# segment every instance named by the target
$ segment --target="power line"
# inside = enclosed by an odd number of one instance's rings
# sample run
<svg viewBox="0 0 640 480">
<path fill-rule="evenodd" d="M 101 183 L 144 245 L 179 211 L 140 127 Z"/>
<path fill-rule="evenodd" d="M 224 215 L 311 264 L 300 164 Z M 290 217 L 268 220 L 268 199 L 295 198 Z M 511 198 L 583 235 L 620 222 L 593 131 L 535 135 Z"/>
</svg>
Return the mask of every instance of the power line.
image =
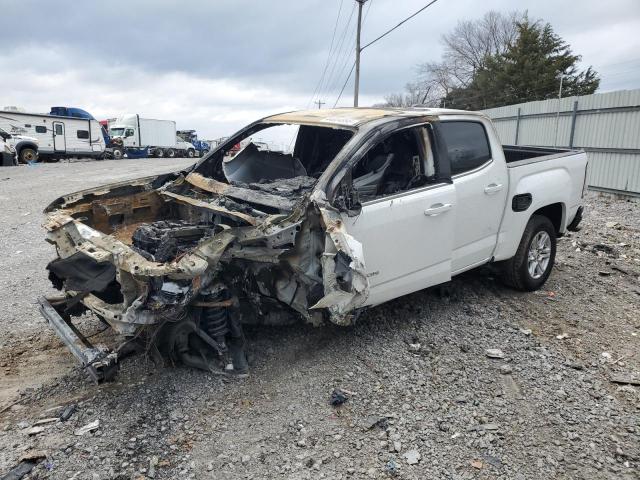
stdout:
<svg viewBox="0 0 640 480">
<path fill-rule="evenodd" d="M 329 69 L 329 73 L 326 78 L 324 83 L 324 87 L 320 87 L 319 96 L 326 95 L 329 90 L 330 90 L 329 85 L 333 86 L 334 81 L 335 83 L 334 75 L 336 72 L 336 68 L 344 56 L 347 52 L 347 50 L 343 48 L 347 34 L 351 25 L 351 20 L 356 9 L 355 3 L 354 4 L 346 24 L 345 25 L 339 40 L 336 44 L 337 46 L 334 52 L 333 63 Z"/>
<path fill-rule="evenodd" d="M 341 68 L 340 67 L 339 72 L 331 86 L 327 92 L 333 91 L 334 86 L 339 85 L 339 79 L 341 78 L 354 54 L 353 50 L 348 50 L 348 44 L 347 49 L 348 54 L 344 56 L 344 61 Z M 353 72 L 353 70 L 355 65 L 352 61 L 352 67 L 348 74 L 346 79 L 334 104 L 334 108 L 340 98 Z M 362 22 L 362 26 L 364 26 L 373 2 L 375 0 L 369 0 L 368 5 L 363 17 Z M 354 26 L 354 30 L 358 26 Z"/>
<path fill-rule="evenodd" d="M 335 37 L 344 0 L 341 0 L 340 3 L 338 12 L 334 26 L 330 47 L 322 74 L 315 88 L 311 98 L 307 105 L 308 109 L 315 96 L 317 92 L 318 93 L 324 79 L 330 60 L 333 49 Z"/>
<path fill-rule="evenodd" d="M 346 79 L 338 96 L 333 106 L 335 108 L 342 95 L 347 84 L 354 70 L 355 66 L 355 61 L 354 61 L 351 69 Z"/>
<path fill-rule="evenodd" d="M 438 1 L 439 0 L 433 0 L 408 17 L 403 20 L 399 23 L 370 42 L 365 45 L 360 49 L 361 51 L 373 44 L 387 35 L 426 9 Z"/>
</svg>

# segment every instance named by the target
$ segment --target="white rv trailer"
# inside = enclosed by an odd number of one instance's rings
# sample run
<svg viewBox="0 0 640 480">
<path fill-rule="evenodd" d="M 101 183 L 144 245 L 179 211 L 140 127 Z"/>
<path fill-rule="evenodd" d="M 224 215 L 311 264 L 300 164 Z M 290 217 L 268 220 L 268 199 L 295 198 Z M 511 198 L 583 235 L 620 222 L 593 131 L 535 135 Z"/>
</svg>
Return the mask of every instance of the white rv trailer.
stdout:
<svg viewBox="0 0 640 480">
<path fill-rule="evenodd" d="M 100 124 L 97 120 L 37 113 L 30 113 L 8 110 L 0 110 L 0 128 L 13 135 L 23 135 L 35 138 L 38 142 L 38 152 L 40 160 L 54 160 L 73 157 L 89 157 L 98 158 L 103 156 L 106 147 Z"/>
</svg>

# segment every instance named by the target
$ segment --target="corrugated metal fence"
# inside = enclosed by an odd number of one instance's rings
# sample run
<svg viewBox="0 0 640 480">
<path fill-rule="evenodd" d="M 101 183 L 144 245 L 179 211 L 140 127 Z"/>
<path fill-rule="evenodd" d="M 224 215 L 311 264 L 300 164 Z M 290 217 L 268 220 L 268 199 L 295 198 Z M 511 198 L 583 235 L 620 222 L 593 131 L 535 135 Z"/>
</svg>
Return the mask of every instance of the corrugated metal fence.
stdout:
<svg viewBox="0 0 640 480">
<path fill-rule="evenodd" d="M 581 148 L 588 152 L 589 162 L 588 184 L 590 188 L 617 193 L 640 196 L 640 89 L 589 95 L 532 102 L 483 110 L 493 121 L 503 144 L 508 144 Z"/>
</svg>

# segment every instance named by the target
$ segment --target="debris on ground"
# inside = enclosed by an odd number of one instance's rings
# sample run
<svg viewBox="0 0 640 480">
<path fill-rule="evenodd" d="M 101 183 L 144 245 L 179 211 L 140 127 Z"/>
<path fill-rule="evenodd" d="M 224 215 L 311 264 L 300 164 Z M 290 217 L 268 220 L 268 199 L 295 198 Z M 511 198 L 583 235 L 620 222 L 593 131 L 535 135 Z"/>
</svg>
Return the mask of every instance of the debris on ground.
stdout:
<svg viewBox="0 0 640 480">
<path fill-rule="evenodd" d="M 150 459 L 149 462 L 149 466 L 147 474 L 148 477 L 153 479 L 156 475 L 156 467 L 158 466 L 159 460 L 158 456 L 153 455 Z"/>
<path fill-rule="evenodd" d="M 330 398 L 330 404 L 335 407 L 340 406 L 346 402 L 347 402 L 350 396 L 347 392 L 336 387 L 332 392 Z"/>
<path fill-rule="evenodd" d="M 75 404 L 71 404 L 66 406 L 62 412 L 59 417 L 62 422 L 69 420 L 73 414 L 74 414 L 77 409 L 77 405 Z"/>
<path fill-rule="evenodd" d="M 376 427 L 378 427 L 384 430 L 388 427 L 388 421 L 387 417 L 375 416 L 374 414 L 373 416 L 369 416 L 363 421 L 362 425 L 365 430 L 370 430 Z"/>
<path fill-rule="evenodd" d="M 391 476 L 396 476 L 398 472 L 398 468 L 395 459 L 391 458 L 385 465 L 385 469 L 387 474 Z"/>
<path fill-rule="evenodd" d="M 28 436 L 33 436 L 43 432 L 45 429 L 44 427 L 40 426 L 34 426 L 29 429 L 26 432 Z"/>
<path fill-rule="evenodd" d="M 494 349 L 487 349 L 486 351 L 486 355 L 488 358 L 497 359 L 501 359 L 505 358 L 505 354 L 501 351 L 503 350 L 492 348 Z"/>
<path fill-rule="evenodd" d="M 418 464 L 421 458 L 421 457 L 420 453 L 416 450 L 409 450 L 403 454 L 403 456 L 406 460 L 407 464 L 412 465 Z"/>
<path fill-rule="evenodd" d="M 98 429 L 100 424 L 99 420 L 96 420 L 79 428 L 74 431 L 74 435 L 79 436 L 81 436 L 89 432 L 92 432 Z"/>
<path fill-rule="evenodd" d="M 58 416 L 53 418 L 47 418 L 41 419 L 37 421 L 33 424 L 33 426 L 37 426 L 46 425 L 52 423 L 58 422 L 59 420 Z"/>
<path fill-rule="evenodd" d="M 42 451 L 31 451 L 22 455 L 17 465 L 1 477 L 0 480 L 20 480 L 32 471 L 36 465 L 46 458 L 46 453 Z"/>
<path fill-rule="evenodd" d="M 628 375 L 613 375 L 610 380 L 613 383 L 624 385 L 629 385 L 640 386 L 640 377 L 635 377 Z"/>
</svg>

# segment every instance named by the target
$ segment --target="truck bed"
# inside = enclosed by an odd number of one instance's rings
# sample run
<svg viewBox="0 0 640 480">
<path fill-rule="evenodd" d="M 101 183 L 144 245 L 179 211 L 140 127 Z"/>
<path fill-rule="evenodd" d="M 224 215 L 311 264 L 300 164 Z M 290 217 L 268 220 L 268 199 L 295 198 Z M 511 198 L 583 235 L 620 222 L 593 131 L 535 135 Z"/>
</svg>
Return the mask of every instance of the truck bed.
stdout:
<svg viewBox="0 0 640 480">
<path fill-rule="evenodd" d="M 580 153 L 583 151 L 563 148 L 540 147 L 534 146 L 503 145 L 504 156 L 508 167 L 524 165 L 525 164 L 547 160 L 561 156 L 566 156 Z"/>
</svg>

